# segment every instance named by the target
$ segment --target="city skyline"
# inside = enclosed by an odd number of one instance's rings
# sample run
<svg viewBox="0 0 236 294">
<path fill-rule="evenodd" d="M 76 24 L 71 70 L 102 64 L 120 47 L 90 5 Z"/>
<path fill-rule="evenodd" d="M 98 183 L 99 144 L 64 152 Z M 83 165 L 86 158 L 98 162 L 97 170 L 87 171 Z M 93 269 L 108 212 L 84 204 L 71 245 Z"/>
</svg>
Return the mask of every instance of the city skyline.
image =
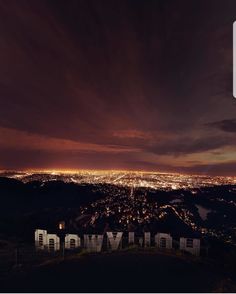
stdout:
<svg viewBox="0 0 236 294">
<path fill-rule="evenodd" d="M 229 0 L 226 4 L 221 1 L 199 1 L 195 3 L 186 0 L 180 1 L 129 1 L 71 1 L 43 1 L 36 3 L 25 0 L 21 2 L 14 0 L 10 2 L 0 0 L 0 22 L 1 32 L 0 55 L 1 68 L 0 107 L 0 170 L 121 170 L 191 174 L 203 174 L 229 176 L 236 176 L 236 101 L 232 95 L 232 27 L 235 17 L 236 4 L 234 0 Z"/>
</svg>

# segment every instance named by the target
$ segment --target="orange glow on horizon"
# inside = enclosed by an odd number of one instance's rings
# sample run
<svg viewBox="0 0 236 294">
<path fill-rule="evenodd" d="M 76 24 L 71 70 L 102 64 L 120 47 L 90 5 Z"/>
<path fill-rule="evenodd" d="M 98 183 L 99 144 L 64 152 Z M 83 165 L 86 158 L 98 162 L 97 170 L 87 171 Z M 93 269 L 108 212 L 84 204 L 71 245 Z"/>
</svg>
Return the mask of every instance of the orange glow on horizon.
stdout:
<svg viewBox="0 0 236 294">
<path fill-rule="evenodd" d="M 206 174 L 188 173 L 172 172 L 160 171 L 135 170 L 115 169 L 65 169 L 53 168 L 49 168 L 47 169 L 32 169 L 12 170 L 0 170 L 0 172 L 7 172 L 38 173 L 53 174 L 57 175 L 64 174 L 70 174 L 91 173 L 101 174 L 116 173 L 124 173 L 145 174 L 161 174 L 183 176 L 196 176 L 209 177 L 207 176 L 213 177 L 232 178 L 236 177 L 236 175 L 230 175 L 226 176 L 218 175 L 210 175 Z"/>
</svg>

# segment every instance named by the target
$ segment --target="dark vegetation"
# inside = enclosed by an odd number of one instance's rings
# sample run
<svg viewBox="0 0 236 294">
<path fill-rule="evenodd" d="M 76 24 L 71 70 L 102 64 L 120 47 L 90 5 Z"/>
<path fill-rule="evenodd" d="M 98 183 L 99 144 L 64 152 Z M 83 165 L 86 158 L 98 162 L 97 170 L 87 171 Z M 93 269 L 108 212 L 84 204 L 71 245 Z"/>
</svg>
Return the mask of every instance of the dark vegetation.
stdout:
<svg viewBox="0 0 236 294">
<path fill-rule="evenodd" d="M 206 221 L 196 217 L 194 222 L 209 229 L 224 229 L 224 231 L 226 227 L 236 227 L 236 185 L 221 185 L 223 186 L 205 187 L 199 189 L 195 189 L 191 191 L 187 190 L 160 191 L 153 191 L 148 193 L 148 197 L 149 201 L 157 201 L 161 204 L 165 204 L 174 199 L 179 199 L 183 202 L 178 204 L 184 206 L 190 211 L 196 214 L 197 210 L 196 205 L 200 205 L 205 208 L 210 210 Z"/>
<path fill-rule="evenodd" d="M 97 254 L 75 258 L 58 263 L 40 267 L 28 273 L 21 273 L 6 280 L 2 285 L 2 290 L 9 292 L 109 292 L 204 292 L 221 291 L 235 292 L 235 285 L 231 279 L 223 272 L 216 269 L 210 265 L 202 262 L 184 258 L 158 254 L 149 252 L 132 252 L 124 253 Z"/>
<path fill-rule="evenodd" d="M 0 208 L 0 234 L 5 237 L 13 237 L 20 240 L 33 240 L 33 233 L 35 228 L 44 222 L 45 228 L 53 228 L 60 220 L 65 219 L 81 206 L 104 196 L 98 187 L 91 185 L 79 185 L 72 183 L 65 183 L 61 181 L 41 182 L 31 182 L 25 184 L 17 180 L 6 178 L 0 178 L 0 199 L 1 203 Z"/>
</svg>

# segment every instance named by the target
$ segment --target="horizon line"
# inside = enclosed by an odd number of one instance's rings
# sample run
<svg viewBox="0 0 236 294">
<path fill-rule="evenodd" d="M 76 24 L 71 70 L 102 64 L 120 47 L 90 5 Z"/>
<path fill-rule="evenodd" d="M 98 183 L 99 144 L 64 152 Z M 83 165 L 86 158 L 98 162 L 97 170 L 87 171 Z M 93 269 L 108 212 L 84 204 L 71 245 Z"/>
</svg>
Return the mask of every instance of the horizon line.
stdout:
<svg viewBox="0 0 236 294">
<path fill-rule="evenodd" d="M 5 172 L 10 172 L 35 173 L 60 174 L 64 173 L 65 174 L 74 174 L 84 172 L 93 172 L 104 173 L 115 172 L 120 173 L 118 172 L 129 173 L 144 173 L 149 174 L 153 173 L 158 174 L 173 174 L 177 175 L 196 176 L 201 176 L 208 177 L 206 176 L 213 177 L 225 177 L 223 178 L 230 177 L 236 177 L 236 175 L 215 175 L 200 173 L 195 173 L 173 172 L 169 171 L 169 172 L 164 171 L 137 170 L 116 169 L 65 169 L 53 168 L 43 169 L 39 169 L 36 168 L 32 169 L 0 169 L 0 173 Z"/>
</svg>

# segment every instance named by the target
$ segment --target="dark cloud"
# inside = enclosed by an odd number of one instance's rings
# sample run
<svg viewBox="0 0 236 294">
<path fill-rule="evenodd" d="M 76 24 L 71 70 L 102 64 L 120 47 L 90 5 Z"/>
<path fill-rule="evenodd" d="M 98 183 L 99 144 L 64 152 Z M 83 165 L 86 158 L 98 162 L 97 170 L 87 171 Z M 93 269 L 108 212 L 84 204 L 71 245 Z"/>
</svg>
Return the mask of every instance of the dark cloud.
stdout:
<svg viewBox="0 0 236 294">
<path fill-rule="evenodd" d="M 183 167 L 187 156 L 194 155 L 193 162 L 199 152 L 199 161 L 206 161 L 207 153 L 218 150 L 223 155 L 229 147 L 231 156 L 234 148 L 235 113 L 236 103 L 231 94 L 232 70 L 232 24 L 236 17 L 236 2 L 232 0 L 200 0 L 195 2 L 187 0 L 174 1 L 170 0 L 125 0 L 117 1 L 57 0 L 35 2 L 28 0 L 0 1 L 0 133 L 1 137 L 0 144 L 3 154 L 7 152 L 7 145 L 11 154 L 8 164 L 3 155 L 0 164 L 4 169 L 14 165 L 16 169 L 28 165 L 23 162 L 32 162 L 32 166 L 41 167 L 47 163 L 58 167 L 71 164 L 85 167 L 102 168 L 106 159 L 114 165 L 132 169 L 148 165 L 154 160 L 165 169 L 164 156 L 172 157 L 172 168 L 176 167 L 176 157 L 182 157 Z M 70 154 L 72 148 L 80 159 L 76 161 Z M 19 158 L 12 153 L 18 154 L 24 148 L 28 150 Z M 27 141 L 28 147 L 18 146 L 17 142 Z M 91 157 L 83 155 L 87 145 Z M 167 158 L 166 168 L 171 166 L 171 158 Z M 129 160 L 131 152 L 127 150 L 133 150 L 133 160 Z M 223 137 L 219 130 L 223 130 L 227 133 Z M 110 151 L 111 146 L 120 156 Z M 44 154 L 34 159 L 33 154 Z M 26 137 L 25 133 L 32 137 Z"/>
<path fill-rule="evenodd" d="M 235 138 L 218 136 L 214 136 L 204 137 L 196 139 L 189 137 L 184 137 L 174 141 L 169 141 L 152 146 L 146 149 L 149 151 L 158 154 L 163 154 L 161 155 L 167 154 L 171 155 L 178 156 L 186 154 L 190 154 L 199 153 L 207 151 L 211 151 L 227 146 L 235 146 L 236 140 Z"/>
<path fill-rule="evenodd" d="M 219 129 L 225 132 L 234 133 L 236 133 L 236 119 L 226 119 L 224 120 L 218 121 L 206 124 L 208 125 L 206 126 L 208 126 Z"/>
<path fill-rule="evenodd" d="M 183 167 L 177 169 L 181 172 L 188 173 L 193 173 L 206 175 L 209 174 L 223 176 L 235 175 L 236 173 L 236 161 L 232 161 L 230 162 L 221 163 L 213 164 L 206 164 L 194 165 L 189 168 Z"/>
</svg>

